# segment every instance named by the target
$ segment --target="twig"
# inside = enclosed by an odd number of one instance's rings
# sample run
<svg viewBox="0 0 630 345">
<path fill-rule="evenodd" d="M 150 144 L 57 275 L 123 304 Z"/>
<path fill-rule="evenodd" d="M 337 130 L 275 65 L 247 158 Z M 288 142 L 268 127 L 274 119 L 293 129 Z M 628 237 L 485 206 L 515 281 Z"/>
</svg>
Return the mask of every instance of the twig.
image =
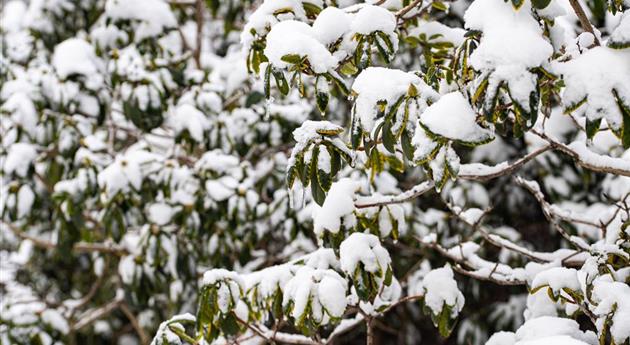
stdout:
<svg viewBox="0 0 630 345">
<path fill-rule="evenodd" d="M 193 56 L 194 60 L 196 64 L 197 68 L 201 68 L 201 63 L 200 59 L 201 55 L 202 37 L 203 30 L 204 12 L 204 4 L 203 0 L 197 0 L 195 6 L 195 16 L 197 28 L 196 35 L 196 44 Z"/>
<path fill-rule="evenodd" d="M 546 145 L 524 156 L 510 164 L 496 165 L 490 172 L 475 174 L 473 172 L 475 165 L 468 164 L 460 166 L 460 173 L 458 174 L 458 178 L 477 181 L 485 181 L 510 174 L 515 171 L 534 158 L 548 151 L 552 148 L 552 145 Z M 495 168 L 500 167 L 500 170 Z"/>
<path fill-rule="evenodd" d="M 403 193 L 397 195 L 384 197 L 376 201 L 371 202 L 369 198 L 359 198 L 354 206 L 359 209 L 386 205 L 393 204 L 402 203 L 416 198 L 421 195 L 433 189 L 434 185 L 434 181 L 426 181 L 422 183 L 415 186 L 409 190 Z M 363 200 L 365 202 L 360 202 Z"/>
<path fill-rule="evenodd" d="M 592 34 L 594 38 L 594 45 L 599 47 L 600 43 L 599 40 L 595 34 L 593 27 L 578 0 L 569 0 L 570 4 L 579 20 L 583 30 L 588 32 Z"/>
<path fill-rule="evenodd" d="M 423 1 L 424 0 L 415 0 L 406 6 L 401 9 L 395 14 L 397 18 L 402 18 L 409 12 L 416 7 L 421 6 Z"/>
<path fill-rule="evenodd" d="M 129 308 L 127 304 L 123 302 L 119 306 L 121 310 L 129 320 L 137 334 L 140 339 L 140 343 L 143 345 L 148 345 L 150 340 L 146 333 L 131 310 Z"/>
<path fill-rule="evenodd" d="M 96 309 L 92 309 L 84 313 L 79 317 L 79 321 L 72 326 L 72 331 L 77 331 L 99 319 L 107 315 L 119 307 L 123 303 L 123 299 L 115 299 L 107 304 Z"/>
</svg>

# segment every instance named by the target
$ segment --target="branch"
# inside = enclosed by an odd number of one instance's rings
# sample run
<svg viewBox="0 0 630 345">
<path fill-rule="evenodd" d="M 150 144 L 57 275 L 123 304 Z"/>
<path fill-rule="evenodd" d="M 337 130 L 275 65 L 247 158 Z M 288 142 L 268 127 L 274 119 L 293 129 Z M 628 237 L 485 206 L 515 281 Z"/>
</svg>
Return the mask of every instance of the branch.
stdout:
<svg viewBox="0 0 630 345">
<path fill-rule="evenodd" d="M 416 7 L 421 6 L 423 1 L 424 0 L 414 0 L 414 1 L 410 3 L 410 4 L 404 7 L 395 13 L 395 16 L 398 18 L 402 18 L 409 12 Z"/>
<path fill-rule="evenodd" d="M 360 209 L 365 208 L 381 206 L 385 205 L 401 203 L 412 200 L 434 188 L 434 181 L 425 181 L 400 194 L 391 196 L 375 197 L 358 197 L 355 207 Z"/>
<path fill-rule="evenodd" d="M 538 184 L 533 181 L 527 181 L 520 177 L 516 177 L 516 183 L 528 190 L 538 201 L 546 218 L 550 221 L 556 230 L 568 241 L 574 246 L 584 251 L 588 251 L 589 247 L 585 244 L 574 239 L 558 222 L 557 218 L 569 221 L 573 219 L 565 215 L 565 218 L 558 217 L 556 213 L 552 209 L 551 205 L 545 201 L 544 196 Z M 598 228 L 597 224 L 591 223 L 594 227 Z"/>
<path fill-rule="evenodd" d="M 81 315 L 79 318 L 79 321 L 72 326 L 72 331 L 77 331 L 84 327 L 89 325 L 95 321 L 107 315 L 116 309 L 120 307 L 123 302 L 123 298 L 118 298 L 105 305 L 98 308 L 89 310 Z"/>
<path fill-rule="evenodd" d="M 598 172 L 630 177 L 630 161 L 619 158 L 596 154 L 588 149 L 583 142 L 574 142 L 568 145 L 562 143 L 536 130 L 532 130 L 531 132 L 549 143 L 553 149 L 561 152 L 569 156 L 575 160 L 577 164 L 587 169 Z"/>
<path fill-rule="evenodd" d="M 452 255 L 449 251 L 437 243 L 424 241 L 420 238 L 416 238 L 421 244 L 436 250 L 443 256 L 458 264 L 452 267 L 454 270 L 459 273 L 478 280 L 488 281 L 500 285 L 506 285 L 510 286 L 517 285 L 526 285 L 527 281 L 523 280 L 497 272 L 498 263 L 494 263 L 494 268 L 487 274 L 482 274 L 479 265 L 476 265 L 468 260 L 463 255 L 459 256 Z M 465 266 L 471 268 L 472 270 L 465 269 L 461 266 Z"/>
<path fill-rule="evenodd" d="M 195 9 L 195 18 L 197 27 L 196 36 L 196 43 L 195 49 L 193 55 L 194 60 L 196 64 L 197 68 L 201 68 L 201 63 L 200 59 L 201 55 L 202 37 L 203 29 L 204 11 L 204 5 L 203 0 L 196 0 Z"/>
<path fill-rule="evenodd" d="M 132 326 L 138 335 L 141 345 L 148 345 L 150 340 L 135 316 L 129 308 L 127 304 L 123 302 L 119 305 L 121 310 L 129 320 Z"/>
<path fill-rule="evenodd" d="M 594 45 L 599 47 L 600 43 L 595 33 L 594 29 L 578 0 L 569 0 L 569 2 L 579 20 L 583 30 L 588 32 L 592 34 L 594 38 Z"/>
<path fill-rule="evenodd" d="M 477 181 L 485 181 L 507 175 L 512 173 L 534 158 L 548 151 L 552 148 L 552 145 L 546 145 L 536 150 L 509 164 L 505 162 L 492 166 L 487 166 L 479 163 L 463 164 L 460 168 L 458 178 Z"/>
</svg>

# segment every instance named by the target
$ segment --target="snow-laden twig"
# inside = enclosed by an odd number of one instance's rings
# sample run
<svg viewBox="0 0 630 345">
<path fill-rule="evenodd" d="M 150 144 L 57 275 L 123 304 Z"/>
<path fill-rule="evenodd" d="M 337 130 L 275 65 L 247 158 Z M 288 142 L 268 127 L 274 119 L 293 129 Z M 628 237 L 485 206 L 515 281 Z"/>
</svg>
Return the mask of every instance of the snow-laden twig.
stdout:
<svg viewBox="0 0 630 345">
<path fill-rule="evenodd" d="M 489 166 L 479 163 L 462 164 L 460 167 L 458 178 L 468 180 L 481 181 L 485 181 L 507 175 L 512 173 L 534 158 L 550 150 L 553 147 L 550 145 L 546 145 L 526 155 L 511 163 L 505 162 L 500 163 L 493 166 Z"/>
<path fill-rule="evenodd" d="M 384 196 L 375 201 L 371 197 L 369 202 L 362 202 L 365 198 L 358 197 L 355 205 L 356 208 L 366 208 L 401 203 L 412 200 L 421 195 L 433 189 L 434 185 L 434 181 L 425 181 L 400 194 L 391 196 Z"/>
<path fill-rule="evenodd" d="M 557 231 L 568 241 L 577 248 L 586 251 L 590 248 L 582 241 L 577 241 L 576 238 L 567 233 L 565 229 L 559 224 L 558 220 L 561 219 L 566 221 L 575 222 L 573 218 L 565 214 L 561 216 L 559 216 L 557 211 L 546 201 L 542 192 L 538 184 L 534 181 L 528 181 L 518 176 L 515 179 L 516 183 L 529 191 L 536 199 L 539 203 L 545 216 L 552 224 Z M 590 223 L 593 227 L 598 227 L 598 225 L 594 223 Z M 586 222 L 585 220 L 581 220 L 582 223 Z"/>
<path fill-rule="evenodd" d="M 95 321 L 109 314 L 120 307 L 120 306 L 124 301 L 122 297 L 116 297 L 115 299 L 104 305 L 100 307 L 89 310 L 79 316 L 79 321 L 72 326 L 72 331 L 77 331 L 89 325 Z"/>
<path fill-rule="evenodd" d="M 574 142 L 568 145 L 562 143 L 550 137 L 546 134 L 533 129 L 531 132 L 549 143 L 554 150 L 559 151 L 569 156 L 575 160 L 577 164 L 585 168 L 593 171 L 630 177 L 630 161 L 620 158 L 616 158 L 598 154 L 589 150 L 583 142 Z"/>
</svg>

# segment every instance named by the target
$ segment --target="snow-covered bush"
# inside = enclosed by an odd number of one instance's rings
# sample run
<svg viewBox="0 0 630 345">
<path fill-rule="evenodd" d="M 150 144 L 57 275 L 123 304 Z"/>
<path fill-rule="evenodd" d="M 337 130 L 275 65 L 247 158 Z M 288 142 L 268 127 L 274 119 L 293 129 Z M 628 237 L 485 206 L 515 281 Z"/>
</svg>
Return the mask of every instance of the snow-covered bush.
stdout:
<svg viewBox="0 0 630 345">
<path fill-rule="evenodd" d="M 626 0 L 68 0 L 9 0 L 2 3 L 0 70 L 0 344 L 196 344 L 271 343 L 305 344 L 366 343 L 529 345 L 630 345 L 630 2 Z"/>
</svg>

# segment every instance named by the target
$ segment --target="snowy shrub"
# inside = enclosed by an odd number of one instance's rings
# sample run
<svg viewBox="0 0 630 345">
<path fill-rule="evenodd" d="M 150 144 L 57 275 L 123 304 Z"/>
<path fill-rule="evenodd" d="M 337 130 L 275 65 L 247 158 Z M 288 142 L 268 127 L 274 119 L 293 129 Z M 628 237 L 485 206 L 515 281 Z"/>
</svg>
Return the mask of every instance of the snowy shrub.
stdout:
<svg viewBox="0 0 630 345">
<path fill-rule="evenodd" d="M 0 344 L 58 344 L 183 345 L 260 343 L 299 344 L 630 345 L 630 1 L 624 0 L 9 0 L 2 3 L 0 29 Z"/>
</svg>

